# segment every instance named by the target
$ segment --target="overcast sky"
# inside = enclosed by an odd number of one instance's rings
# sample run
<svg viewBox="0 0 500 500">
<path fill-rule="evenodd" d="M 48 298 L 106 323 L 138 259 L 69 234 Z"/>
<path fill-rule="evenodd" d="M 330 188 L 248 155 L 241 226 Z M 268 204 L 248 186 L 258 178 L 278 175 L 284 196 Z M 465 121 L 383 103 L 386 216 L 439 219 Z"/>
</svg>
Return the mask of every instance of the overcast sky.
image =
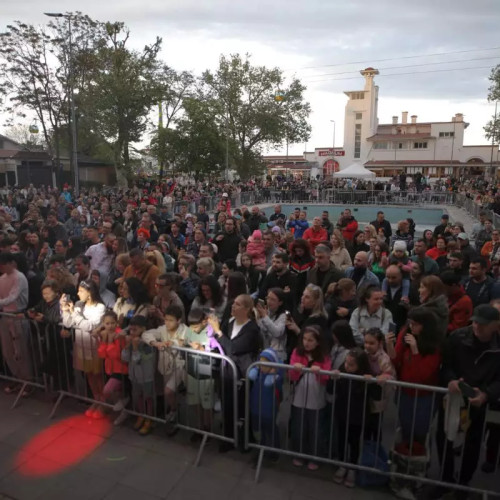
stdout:
<svg viewBox="0 0 500 500">
<path fill-rule="evenodd" d="M 457 112 L 463 113 L 470 125 L 466 132 L 466 144 L 484 144 L 483 127 L 494 112 L 494 106 L 486 101 L 490 69 L 500 63 L 500 40 L 499 36 L 500 0 L 421 0 L 417 2 L 403 2 L 395 0 L 301 0 L 149 0 L 141 2 L 134 0 L 88 0 L 81 2 L 70 0 L 23 0 L 16 2 L 2 1 L 0 12 L 0 32 L 13 20 L 18 19 L 28 23 L 45 23 L 44 11 L 61 12 L 80 10 L 92 17 L 104 21 L 123 21 L 131 28 L 131 41 L 138 49 L 159 35 L 163 38 L 163 59 L 172 67 L 199 73 L 207 68 L 216 68 L 221 53 L 250 53 L 255 64 L 278 66 L 301 79 L 308 87 L 306 96 L 312 107 L 311 117 L 312 135 L 307 145 L 307 150 L 332 144 L 333 126 L 330 120 L 336 120 L 336 147 L 343 144 L 344 90 L 362 89 L 364 81 L 358 71 L 369 65 L 379 69 L 379 118 L 381 123 L 390 122 L 391 116 L 406 111 L 418 115 L 418 121 L 448 121 Z M 290 153 L 301 153 L 305 147 L 301 144 L 290 147 Z"/>
</svg>

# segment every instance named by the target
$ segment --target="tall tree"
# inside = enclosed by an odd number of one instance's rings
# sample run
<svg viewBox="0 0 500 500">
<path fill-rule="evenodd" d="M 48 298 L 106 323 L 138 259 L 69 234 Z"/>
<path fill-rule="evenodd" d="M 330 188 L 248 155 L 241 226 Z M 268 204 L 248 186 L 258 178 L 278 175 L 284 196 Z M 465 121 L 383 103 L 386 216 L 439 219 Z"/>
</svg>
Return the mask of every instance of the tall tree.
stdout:
<svg viewBox="0 0 500 500">
<path fill-rule="evenodd" d="M 59 165 L 61 143 L 70 144 L 70 140 L 64 141 L 63 132 L 69 133 L 70 114 L 69 109 L 70 87 L 81 91 L 88 83 L 88 66 L 92 59 L 90 55 L 102 44 L 104 31 L 101 24 L 78 12 L 65 14 L 63 18 L 58 18 L 41 27 L 27 24 L 17 21 L 7 27 L 7 32 L 1 37 L 0 52 L 0 94 L 2 110 L 12 116 L 36 116 L 39 122 L 42 136 L 48 151 L 54 160 L 54 167 Z"/>
<path fill-rule="evenodd" d="M 157 38 L 153 44 L 147 46 L 140 52 L 129 49 L 127 45 L 130 33 L 123 23 L 106 23 L 107 44 L 98 50 L 92 72 L 89 76 L 90 83 L 84 94 L 80 95 L 80 100 L 92 129 L 109 144 L 112 149 L 118 185 L 127 185 L 132 162 L 130 154 L 132 143 L 140 141 L 147 127 L 149 113 L 153 105 L 157 103 L 157 95 L 155 85 L 155 78 L 159 68 L 157 56 L 161 46 L 161 39 Z"/>
<path fill-rule="evenodd" d="M 492 69 L 489 79 L 491 84 L 488 90 L 488 102 L 496 102 L 500 101 L 500 65 L 498 65 Z M 498 144 L 500 143 L 500 116 L 496 115 L 492 116 L 492 119 L 488 122 L 484 128 L 486 138 Z"/>
<path fill-rule="evenodd" d="M 179 117 L 182 113 L 184 99 L 188 98 L 192 95 L 195 79 L 191 73 L 186 71 L 178 72 L 172 68 L 164 65 L 158 73 L 156 79 L 156 88 L 159 110 L 158 130 L 154 134 L 156 138 L 156 149 L 158 153 L 157 157 L 160 165 L 159 175 L 162 179 L 165 165 L 169 161 L 168 140 L 172 136 L 170 128 L 174 126 Z"/>
<path fill-rule="evenodd" d="M 280 68 L 269 69 L 263 66 L 252 66 L 248 55 L 244 58 L 238 55 L 221 56 L 218 69 L 214 72 L 209 71 L 203 72 L 201 94 L 203 99 L 213 104 L 212 113 L 216 116 L 220 128 L 227 129 L 232 141 L 238 146 L 231 159 L 231 165 L 243 179 L 260 172 L 263 168 L 261 159 L 264 148 L 281 146 L 285 143 L 305 142 L 309 137 L 311 129 L 307 121 L 310 111 L 310 106 L 304 99 L 305 88 L 296 78 L 287 84 Z"/>
<path fill-rule="evenodd" d="M 162 159 L 176 170 L 192 176 L 196 179 L 216 177 L 222 173 L 225 167 L 226 155 L 234 150 L 234 144 L 226 140 L 225 131 L 220 128 L 212 112 L 214 104 L 192 97 L 184 99 L 183 114 L 176 121 L 176 127 L 169 129 L 165 128 L 159 129 L 154 135 L 151 142 L 151 150 L 157 157 Z"/>
</svg>

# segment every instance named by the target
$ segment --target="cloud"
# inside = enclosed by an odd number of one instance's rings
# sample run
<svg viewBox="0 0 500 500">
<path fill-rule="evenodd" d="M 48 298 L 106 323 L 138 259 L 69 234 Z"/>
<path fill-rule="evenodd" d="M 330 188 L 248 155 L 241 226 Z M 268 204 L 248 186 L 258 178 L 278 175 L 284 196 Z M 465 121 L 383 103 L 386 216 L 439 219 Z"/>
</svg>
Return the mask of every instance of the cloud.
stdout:
<svg viewBox="0 0 500 500">
<path fill-rule="evenodd" d="M 286 69 L 286 74 L 300 78 L 308 87 L 307 96 L 312 105 L 311 123 L 314 133 L 309 145 L 322 145 L 331 143 L 331 119 L 337 120 L 337 143 L 341 144 L 343 113 L 345 102 L 344 89 L 362 89 L 364 82 L 358 71 L 367 66 L 377 67 L 382 72 L 376 81 L 380 88 L 379 115 L 390 117 L 395 103 L 427 119 L 446 120 L 454 113 L 466 110 L 471 125 L 467 131 L 467 138 L 472 137 L 472 142 L 483 142 L 482 127 L 493 112 L 485 101 L 487 93 L 489 69 L 500 62 L 500 49 L 494 50 L 456 53 L 500 46 L 498 31 L 500 4 L 499 0 L 424 0 L 411 4 L 395 0 L 351 0 L 347 2 L 338 0 L 254 0 L 250 2 L 223 0 L 151 0 L 138 4 L 136 0 L 107 1 L 87 0 L 84 5 L 74 0 L 52 0 L 49 7 L 54 11 L 83 10 L 92 17 L 102 20 L 123 20 L 131 29 L 131 41 L 138 49 L 159 35 L 165 40 L 162 54 L 167 63 L 178 69 L 186 69 L 199 73 L 207 68 L 215 68 L 221 53 L 250 52 L 254 63 Z M 40 3 L 34 0 L 2 4 L 0 23 L 5 26 L 14 19 L 38 23 L 45 22 Z M 477 70 L 441 71 L 451 69 L 472 67 Z M 355 72 L 342 75 L 328 75 L 328 73 Z M 455 53 L 438 56 L 424 54 Z"/>
</svg>

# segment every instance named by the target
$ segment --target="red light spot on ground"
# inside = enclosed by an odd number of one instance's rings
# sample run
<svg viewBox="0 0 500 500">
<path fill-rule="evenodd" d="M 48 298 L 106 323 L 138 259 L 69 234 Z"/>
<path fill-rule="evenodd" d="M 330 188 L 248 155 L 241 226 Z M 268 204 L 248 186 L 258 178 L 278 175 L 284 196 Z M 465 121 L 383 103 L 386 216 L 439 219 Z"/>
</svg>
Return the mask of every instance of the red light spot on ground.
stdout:
<svg viewBox="0 0 500 500">
<path fill-rule="evenodd" d="M 83 415 L 78 415 L 59 422 L 42 431 L 28 442 L 19 452 L 15 459 L 15 464 L 19 473 L 26 476 L 37 477 L 54 474 L 80 462 L 100 445 L 109 434 L 111 429 L 111 425 L 108 419 L 102 419 L 96 420 L 88 418 Z"/>
</svg>

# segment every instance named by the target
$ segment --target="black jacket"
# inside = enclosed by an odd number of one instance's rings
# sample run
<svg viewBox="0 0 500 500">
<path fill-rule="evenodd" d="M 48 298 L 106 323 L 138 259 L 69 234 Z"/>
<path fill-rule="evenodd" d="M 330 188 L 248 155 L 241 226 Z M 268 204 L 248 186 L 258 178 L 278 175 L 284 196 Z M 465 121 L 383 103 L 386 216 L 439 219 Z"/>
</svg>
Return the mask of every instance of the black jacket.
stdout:
<svg viewBox="0 0 500 500">
<path fill-rule="evenodd" d="M 329 284 L 336 282 L 345 277 L 344 273 L 334 266 L 332 261 L 328 270 L 324 276 L 321 283 L 319 283 L 318 273 L 318 269 L 317 265 L 310 269 L 308 273 L 307 280 L 307 284 L 311 283 L 316 285 L 320 287 L 325 295 L 328 288 Z"/>
<path fill-rule="evenodd" d="M 236 259 L 237 255 L 239 251 L 238 246 L 242 238 L 239 234 L 234 232 L 230 234 L 225 232 L 221 232 L 215 235 L 214 242 L 218 248 L 218 256 L 219 260 L 223 263 L 229 259 Z M 220 242 L 216 238 L 222 234 L 223 238 Z"/>
<path fill-rule="evenodd" d="M 271 288 L 283 288 L 289 287 L 290 291 L 287 295 L 285 306 L 291 312 L 297 304 L 298 298 L 296 295 L 296 275 L 287 269 L 280 277 L 275 271 L 270 271 L 264 278 L 261 285 L 259 293 L 259 298 L 263 299 L 267 296 L 267 291 Z"/>
<path fill-rule="evenodd" d="M 443 382 L 446 386 L 450 381 L 462 378 L 469 386 L 476 387 L 487 394 L 490 403 L 500 400 L 500 333 L 496 333 L 488 344 L 481 344 L 473 333 L 473 326 L 468 326 L 454 331 L 447 339 L 443 351 L 442 376 Z"/>
<path fill-rule="evenodd" d="M 262 348 L 262 339 L 259 327 L 255 321 L 251 320 L 245 324 L 234 338 L 230 338 L 233 331 L 234 321 L 230 321 L 227 328 L 227 332 L 223 332 L 223 335 L 218 339 L 226 355 L 234 361 L 239 371 L 238 376 L 243 379 L 246 375 L 246 371 L 250 364 L 256 360 L 259 352 Z"/>
</svg>

